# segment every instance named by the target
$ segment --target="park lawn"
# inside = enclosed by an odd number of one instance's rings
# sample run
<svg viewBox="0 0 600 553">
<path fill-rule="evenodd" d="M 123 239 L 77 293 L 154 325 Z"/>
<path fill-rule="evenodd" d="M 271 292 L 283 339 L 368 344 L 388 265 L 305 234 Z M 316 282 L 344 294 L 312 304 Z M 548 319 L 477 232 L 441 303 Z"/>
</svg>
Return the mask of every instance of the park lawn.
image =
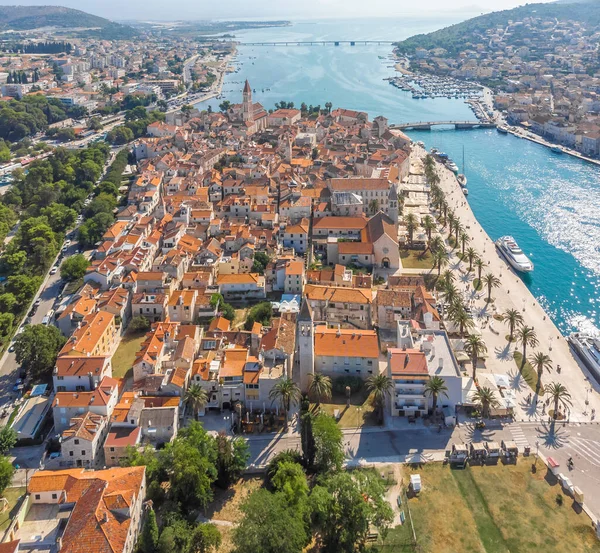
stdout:
<svg viewBox="0 0 600 553">
<path fill-rule="evenodd" d="M 600 552 L 600 546 L 588 516 L 573 509 L 571 498 L 563 493 L 553 476 L 546 481 L 547 468 L 539 461 L 536 474 L 531 473 L 533 458 L 521 459 L 517 465 L 476 466 L 455 470 L 438 463 L 402 468 L 404 484 L 408 483 L 411 474 L 421 474 L 423 489 L 419 495 L 408 500 L 417 538 L 418 550 L 412 544 L 412 535 L 406 502 L 403 506 L 407 523 L 390 531 L 383 545 L 373 547 L 372 552 L 385 553 L 399 552 L 442 553 L 468 552 L 479 553 L 528 553 L 535 551 L 558 553 L 573 551 L 584 553 Z M 563 506 L 556 504 L 557 493 L 563 497 Z"/>
<path fill-rule="evenodd" d="M 26 487 L 8 487 L 2 496 L 8 500 L 8 509 L 0 513 L 0 531 L 4 532 L 8 527 L 13 517 L 16 513 L 16 509 L 18 501 L 26 492 Z"/>
<path fill-rule="evenodd" d="M 547 469 L 541 462 L 537 463 L 538 471 L 532 475 L 531 468 L 534 459 L 520 459 L 516 466 L 504 466 L 500 464 L 496 466 L 472 467 L 468 471 L 486 503 L 488 511 L 499 529 L 510 551 L 516 553 L 520 552 L 541 551 L 545 553 L 559 553 L 571 551 L 581 553 L 600 552 L 600 545 L 587 515 L 574 508 L 572 499 L 562 491 L 561 487 L 552 475 L 547 479 Z M 563 505 L 559 506 L 556 501 L 557 494 L 563 496 Z"/>
<path fill-rule="evenodd" d="M 400 256 L 403 268 L 418 269 L 431 269 L 433 266 L 433 259 L 429 251 L 423 250 L 400 249 Z"/>
<path fill-rule="evenodd" d="M 523 378 L 534 392 L 538 391 L 537 392 L 540 396 L 544 395 L 544 389 L 540 382 L 540 389 L 537 391 L 538 381 L 538 376 L 537 372 L 531 365 L 527 360 L 524 365 L 525 366 L 521 367 L 523 359 L 521 352 L 515 351 L 513 356 L 516 365 Z"/>
<path fill-rule="evenodd" d="M 127 332 L 123 337 L 115 353 L 112 358 L 113 377 L 118 378 L 129 377 L 132 373 L 132 368 L 137 354 L 145 337 L 145 333 L 141 332 L 133 333 Z"/>
<path fill-rule="evenodd" d="M 342 428 L 352 428 L 366 426 L 376 426 L 378 423 L 370 395 L 365 388 L 351 395 L 350 403 L 350 407 L 347 407 L 347 400 L 345 395 L 333 393 L 332 398 L 326 401 L 322 401 L 320 405 L 321 411 L 333 416 L 336 410 L 339 410 L 340 417 L 337 424 Z M 311 410 L 316 413 L 317 407 L 315 403 L 311 403 Z"/>
</svg>

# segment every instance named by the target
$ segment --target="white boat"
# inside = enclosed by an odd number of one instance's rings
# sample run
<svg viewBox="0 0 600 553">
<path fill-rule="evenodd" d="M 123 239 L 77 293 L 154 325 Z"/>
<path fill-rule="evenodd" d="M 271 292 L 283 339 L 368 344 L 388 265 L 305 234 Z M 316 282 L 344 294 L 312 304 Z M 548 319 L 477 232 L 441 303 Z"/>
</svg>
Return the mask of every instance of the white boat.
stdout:
<svg viewBox="0 0 600 553">
<path fill-rule="evenodd" d="M 454 173 L 457 174 L 459 169 L 458 170 L 458 166 L 453 161 L 449 160 L 446 163 L 446 167 Z"/>
<path fill-rule="evenodd" d="M 501 134 L 506 134 L 508 133 L 508 129 L 504 126 L 497 126 L 497 132 Z"/>
<path fill-rule="evenodd" d="M 457 177 L 458 182 L 460 186 L 464 188 L 465 187 L 467 186 L 467 179 L 465 175 L 463 174 L 458 174 Z"/>
<path fill-rule="evenodd" d="M 462 190 L 463 193 L 466 197 L 468 194 L 468 189 L 465 187 L 463 187 Z"/>
<path fill-rule="evenodd" d="M 600 378 L 600 337 L 589 334 L 577 333 L 573 333 L 567 337 L 568 342 L 588 369 L 593 373 L 596 378 Z"/>
<path fill-rule="evenodd" d="M 495 244 L 498 250 L 510 265 L 516 270 L 522 272 L 531 272 L 534 268 L 533 264 L 521 249 L 515 240 L 512 236 L 503 236 L 496 241 Z"/>
<path fill-rule="evenodd" d="M 554 145 L 551 147 L 551 151 L 554 153 L 560 154 L 564 153 L 564 149 L 559 145 Z"/>
</svg>

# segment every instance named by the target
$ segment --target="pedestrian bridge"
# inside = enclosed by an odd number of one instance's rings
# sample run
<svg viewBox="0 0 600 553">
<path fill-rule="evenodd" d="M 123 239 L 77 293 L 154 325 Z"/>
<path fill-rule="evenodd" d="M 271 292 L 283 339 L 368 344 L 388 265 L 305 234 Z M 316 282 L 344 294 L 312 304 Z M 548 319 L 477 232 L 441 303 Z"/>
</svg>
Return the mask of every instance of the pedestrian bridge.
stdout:
<svg viewBox="0 0 600 553">
<path fill-rule="evenodd" d="M 418 121 L 420 122 L 402 123 L 390 125 L 390 128 L 404 130 L 429 130 L 434 126 L 453 126 L 457 129 L 488 128 L 496 126 L 495 123 L 487 121 L 428 121 L 430 122 Z"/>
</svg>

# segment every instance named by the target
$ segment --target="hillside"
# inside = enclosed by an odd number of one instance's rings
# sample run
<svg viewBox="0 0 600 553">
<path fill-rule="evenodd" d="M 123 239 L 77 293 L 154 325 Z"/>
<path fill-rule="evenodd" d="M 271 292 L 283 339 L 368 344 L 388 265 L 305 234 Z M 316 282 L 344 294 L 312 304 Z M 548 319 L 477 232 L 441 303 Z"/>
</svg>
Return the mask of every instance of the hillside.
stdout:
<svg viewBox="0 0 600 553">
<path fill-rule="evenodd" d="M 125 38 L 132 35 L 133 31 L 131 27 L 117 24 L 107 19 L 90 14 L 82 11 L 59 6 L 0 6 L 0 31 L 7 30 L 25 31 L 43 27 L 56 27 L 66 29 L 94 28 L 102 36 L 117 38 Z"/>
<path fill-rule="evenodd" d="M 479 34 L 484 34 L 489 29 L 497 27 L 504 27 L 511 21 L 517 21 L 533 16 L 550 21 L 554 19 L 578 21 L 585 22 L 588 26 L 593 27 L 600 25 L 600 0 L 586 0 L 578 2 L 571 0 L 547 4 L 530 4 L 509 10 L 505 10 L 482 15 L 431 33 L 416 35 L 398 43 L 396 48 L 399 53 L 411 54 L 418 48 L 430 49 L 435 48 L 445 48 L 449 54 L 454 54 L 463 49 L 469 41 L 469 37 Z"/>
</svg>

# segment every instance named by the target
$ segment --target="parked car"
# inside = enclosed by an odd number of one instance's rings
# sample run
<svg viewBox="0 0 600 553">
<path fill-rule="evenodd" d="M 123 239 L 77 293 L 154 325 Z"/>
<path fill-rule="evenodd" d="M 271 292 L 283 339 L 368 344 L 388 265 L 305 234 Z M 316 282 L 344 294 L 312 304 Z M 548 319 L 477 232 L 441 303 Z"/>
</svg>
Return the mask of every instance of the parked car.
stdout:
<svg viewBox="0 0 600 553">
<path fill-rule="evenodd" d="M 55 275 L 58 271 L 58 267 L 56 266 L 54 266 L 50 271 L 50 275 Z"/>
<path fill-rule="evenodd" d="M 37 298 L 33 305 L 37 308 L 41 303 L 41 298 Z"/>
<path fill-rule="evenodd" d="M 21 391 L 24 389 L 24 385 L 23 380 L 19 378 L 15 383 L 13 387 L 13 391 L 16 392 Z"/>
</svg>

